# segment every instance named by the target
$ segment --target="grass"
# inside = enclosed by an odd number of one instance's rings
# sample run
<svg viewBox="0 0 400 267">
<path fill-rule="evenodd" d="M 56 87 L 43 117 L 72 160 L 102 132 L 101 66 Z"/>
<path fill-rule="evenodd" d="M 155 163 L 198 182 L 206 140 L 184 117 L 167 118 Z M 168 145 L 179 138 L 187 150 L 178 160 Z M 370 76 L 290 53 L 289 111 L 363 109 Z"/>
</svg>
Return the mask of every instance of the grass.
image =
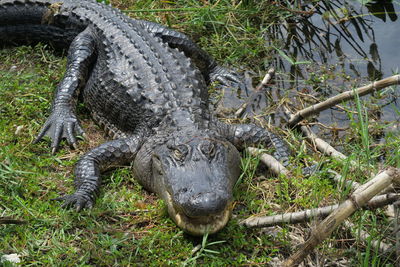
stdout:
<svg viewBox="0 0 400 267">
<path fill-rule="evenodd" d="M 235 187 L 235 201 L 234 216 L 225 228 L 216 235 L 196 238 L 184 234 L 168 217 L 164 203 L 155 196 L 144 191 L 134 179 L 128 167 L 109 172 L 105 176 L 102 191 L 93 209 L 79 213 L 63 209 L 52 199 L 73 191 L 72 177 L 73 166 L 84 152 L 108 139 L 99 128 L 93 124 L 84 107 L 78 107 L 79 115 L 90 141 L 80 141 L 78 150 L 74 151 L 65 146 L 53 157 L 49 152 L 49 144 L 45 142 L 33 145 L 33 140 L 48 116 L 53 92 L 65 69 L 65 57 L 58 57 L 42 44 L 34 47 L 7 48 L 0 51 L 0 215 L 26 221 L 27 225 L 0 225 L 0 254 L 20 254 L 24 266 L 250 266 L 264 265 L 278 258 L 283 259 L 292 253 L 299 241 L 307 236 L 308 224 L 260 229 L 246 229 L 237 222 L 253 214 L 274 214 L 335 203 L 346 198 L 349 190 L 328 180 L 326 169 L 333 169 L 350 179 L 360 182 L 366 181 L 368 174 L 361 168 L 355 172 L 344 162 L 329 161 L 325 158 L 310 152 L 310 147 L 295 133 L 285 134 L 296 153 L 293 158 L 293 175 L 289 177 L 275 177 L 268 172 L 258 159 L 243 154 L 242 165 L 243 174 Z M 257 77 L 263 74 L 273 58 L 271 51 L 282 51 L 278 41 L 274 47 L 266 46 L 263 35 L 275 21 L 294 15 L 288 11 L 265 1 L 217 1 L 116 1 L 111 4 L 126 10 L 129 15 L 166 24 L 187 33 L 219 61 L 238 68 L 252 69 Z M 370 134 L 381 129 L 378 121 L 372 121 L 365 108 L 371 106 L 370 100 L 357 99 L 356 105 L 348 104 L 347 109 L 358 113 L 348 113 L 350 129 L 336 145 L 342 146 L 344 152 L 356 158 L 360 167 L 378 166 L 378 154 L 386 152 L 386 165 L 400 166 L 398 134 L 392 133 L 386 136 L 386 144 L 374 146 Z M 369 243 L 357 242 L 348 229 L 339 228 L 331 238 L 318 248 L 316 255 L 331 262 L 346 257 L 349 265 L 358 266 L 372 262 L 378 266 L 384 263 L 393 264 L 391 260 L 375 252 Z M 369 232 L 374 240 L 391 236 L 390 229 L 380 227 L 389 223 L 383 212 L 357 212 L 352 219 L 359 228 Z M 305 162 L 325 162 L 321 172 L 306 179 L 302 178 L 301 169 Z M 334 78 L 334 74 L 322 69 L 305 78 L 304 84 L 320 85 L 327 77 Z"/>
</svg>

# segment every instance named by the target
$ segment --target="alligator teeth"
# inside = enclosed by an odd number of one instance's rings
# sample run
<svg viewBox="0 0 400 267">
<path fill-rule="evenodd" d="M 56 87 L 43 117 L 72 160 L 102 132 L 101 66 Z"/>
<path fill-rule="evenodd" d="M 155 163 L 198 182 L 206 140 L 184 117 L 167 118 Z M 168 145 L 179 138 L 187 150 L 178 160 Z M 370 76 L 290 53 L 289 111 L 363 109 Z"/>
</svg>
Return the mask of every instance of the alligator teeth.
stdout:
<svg viewBox="0 0 400 267">
<path fill-rule="evenodd" d="M 220 230 L 225 226 L 229 219 L 231 214 L 231 205 L 227 205 L 227 208 L 222 212 L 220 214 L 202 218 L 192 218 L 188 217 L 177 210 L 174 206 L 171 195 L 167 191 L 165 200 L 167 204 L 169 214 L 176 224 L 186 232 L 193 235 L 203 235 L 206 233 L 212 234 Z"/>
</svg>

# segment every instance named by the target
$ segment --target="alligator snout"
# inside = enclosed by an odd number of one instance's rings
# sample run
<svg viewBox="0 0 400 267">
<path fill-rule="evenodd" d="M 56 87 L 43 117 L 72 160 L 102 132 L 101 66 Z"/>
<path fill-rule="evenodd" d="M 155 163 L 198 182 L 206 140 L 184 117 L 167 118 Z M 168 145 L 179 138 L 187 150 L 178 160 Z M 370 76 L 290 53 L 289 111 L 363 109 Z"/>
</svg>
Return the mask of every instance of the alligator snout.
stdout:
<svg viewBox="0 0 400 267">
<path fill-rule="evenodd" d="M 180 207 L 186 216 L 194 218 L 199 217 L 206 217 L 219 214 L 226 209 L 230 199 L 230 195 L 225 192 L 217 191 L 213 192 L 199 193 L 192 196 L 188 196 L 179 198 L 178 203 L 177 203 Z"/>
</svg>

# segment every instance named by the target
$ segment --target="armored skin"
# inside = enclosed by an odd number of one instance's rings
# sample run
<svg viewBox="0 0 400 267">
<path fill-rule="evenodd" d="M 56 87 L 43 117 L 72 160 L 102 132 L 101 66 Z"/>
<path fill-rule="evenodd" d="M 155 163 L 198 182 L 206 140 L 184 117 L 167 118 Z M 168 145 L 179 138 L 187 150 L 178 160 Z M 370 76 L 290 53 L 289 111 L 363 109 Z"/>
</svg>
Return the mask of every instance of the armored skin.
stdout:
<svg viewBox="0 0 400 267">
<path fill-rule="evenodd" d="M 75 103 L 80 92 L 95 121 L 104 127 L 113 140 L 103 144 L 86 153 L 78 162 L 75 169 L 76 192 L 71 195 L 61 197 L 64 206 L 74 207 L 78 210 L 92 207 L 100 186 L 101 172 L 110 166 L 133 163 L 134 176 L 146 189 L 157 194 L 166 202 L 170 216 L 184 231 L 194 235 L 218 232 L 227 222 L 231 213 L 232 189 L 240 174 L 240 151 L 246 145 L 276 146 L 275 155 L 287 165 L 289 152 L 286 145 L 279 137 L 256 125 L 228 125 L 217 120 L 213 115 L 209 105 L 207 86 L 210 82 L 218 81 L 225 86 L 242 86 L 239 75 L 216 64 L 214 60 L 183 34 L 174 31 L 158 24 L 129 18 L 114 8 L 90 0 L 62 1 L 36 0 L 0 0 L 0 46 L 47 42 L 57 49 L 68 49 L 67 68 L 65 75 L 57 88 L 50 115 L 38 136 L 36 142 L 49 135 L 53 154 L 63 138 L 72 146 L 77 145 L 76 136 L 84 133 L 75 114 Z"/>
</svg>

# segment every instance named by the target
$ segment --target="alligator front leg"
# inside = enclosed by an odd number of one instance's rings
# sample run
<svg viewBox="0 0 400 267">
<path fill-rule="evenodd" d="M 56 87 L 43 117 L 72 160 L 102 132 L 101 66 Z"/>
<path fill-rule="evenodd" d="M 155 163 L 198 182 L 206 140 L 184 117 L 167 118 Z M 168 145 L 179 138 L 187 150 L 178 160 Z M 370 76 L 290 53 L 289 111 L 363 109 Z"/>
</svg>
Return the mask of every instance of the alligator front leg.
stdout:
<svg viewBox="0 0 400 267">
<path fill-rule="evenodd" d="M 220 132 L 232 143 L 240 150 L 242 150 L 247 146 L 252 146 L 263 145 L 266 147 L 274 147 L 275 151 L 273 154 L 275 158 L 276 158 L 285 166 L 289 165 L 290 150 L 285 141 L 277 135 L 263 128 L 253 124 L 245 124 L 229 125 L 220 123 L 217 127 Z"/>
<path fill-rule="evenodd" d="M 88 77 L 89 67 L 95 58 L 95 42 L 91 30 L 88 28 L 77 36 L 72 43 L 69 49 L 67 61 L 67 69 L 64 77 L 62 81 L 58 86 L 52 106 L 52 112 L 43 127 L 41 131 L 34 142 L 38 142 L 45 136 L 49 136 L 52 140 L 51 149 L 52 147 L 52 153 L 55 153 L 62 138 L 66 138 L 68 143 L 72 146 L 76 146 L 76 135 L 82 135 L 84 132 L 78 121 L 74 111 L 75 107 L 75 101 L 78 89 L 83 87 Z"/>
<path fill-rule="evenodd" d="M 161 38 L 163 42 L 167 43 L 170 47 L 179 49 L 179 50 L 184 52 L 186 56 L 190 58 L 199 69 L 207 82 L 212 82 L 217 81 L 226 86 L 235 85 L 245 90 L 245 85 L 241 76 L 234 71 L 221 66 L 206 52 L 202 49 L 188 37 L 184 34 L 173 30 L 157 23 L 140 20 L 133 20 L 139 22 L 157 36 Z"/>
<path fill-rule="evenodd" d="M 74 207 L 78 211 L 84 208 L 91 208 L 94 203 L 96 195 L 100 188 L 101 182 L 100 173 L 111 166 L 118 166 L 127 164 L 133 160 L 141 144 L 141 138 L 138 136 L 132 136 L 127 138 L 114 140 L 101 145 L 88 152 L 78 162 L 75 168 L 75 183 L 76 191 L 71 195 L 55 198 L 64 202 L 61 207 Z"/>
</svg>

